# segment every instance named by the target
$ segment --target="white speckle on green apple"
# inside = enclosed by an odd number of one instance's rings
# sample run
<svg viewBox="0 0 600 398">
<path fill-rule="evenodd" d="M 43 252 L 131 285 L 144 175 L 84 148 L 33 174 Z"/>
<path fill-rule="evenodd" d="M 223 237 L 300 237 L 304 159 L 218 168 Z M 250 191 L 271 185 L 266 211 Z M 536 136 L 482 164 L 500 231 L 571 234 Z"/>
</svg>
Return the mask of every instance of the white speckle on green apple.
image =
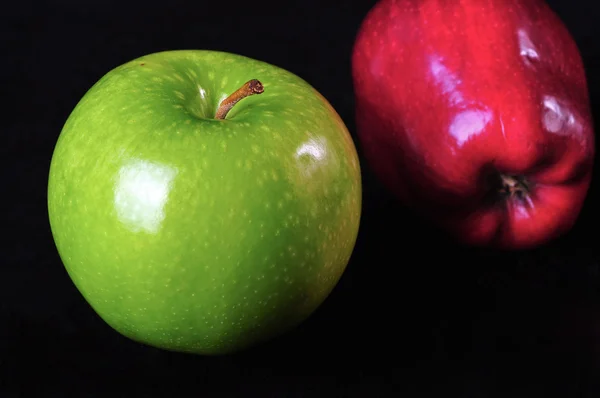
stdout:
<svg viewBox="0 0 600 398">
<path fill-rule="evenodd" d="M 52 158 L 48 186 L 48 209 L 53 238 L 70 278 L 95 311 L 114 329 L 136 341 L 169 350 L 203 354 L 230 353 L 265 341 L 298 325 L 324 301 L 342 275 L 354 247 L 361 214 L 361 184 L 358 157 L 346 127 L 329 103 L 305 81 L 285 70 L 238 55 L 207 51 L 173 51 L 147 55 L 115 68 L 100 79 L 79 102 L 65 123 Z M 249 82 L 258 77 L 265 83 L 264 94 L 232 98 L 230 82 Z"/>
</svg>

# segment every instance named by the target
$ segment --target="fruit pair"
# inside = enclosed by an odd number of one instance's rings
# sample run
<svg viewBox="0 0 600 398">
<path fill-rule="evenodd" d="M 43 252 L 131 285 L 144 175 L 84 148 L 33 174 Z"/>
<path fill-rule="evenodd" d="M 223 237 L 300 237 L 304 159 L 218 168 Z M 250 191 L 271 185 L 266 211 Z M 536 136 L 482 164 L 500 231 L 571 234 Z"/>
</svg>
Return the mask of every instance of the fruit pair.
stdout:
<svg viewBox="0 0 600 398">
<path fill-rule="evenodd" d="M 55 149 L 50 170 L 48 197 L 50 222 L 58 251 L 72 280 L 90 305 L 109 325 L 131 339 L 170 350 L 214 354 L 237 351 L 284 332 L 303 321 L 323 302 L 343 273 L 356 241 L 361 213 L 361 185 L 359 161 L 350 134 L 332 106 L 304 80 L 280 68 L 240 56 L 212 51 L 170 51 L 141 57 L 111 70 L 86 93 L 66 122 Z M 535 1 L 486 1 L 382 0 L 367 16 L 357 38 L 352 61 L 359 137 L 372 168 L 403 200 L 468 243 L 530 248 L 567 230 L 577 217 L 590 182 L 594 143 L 584 73 L 576 47 L 562 24 L 543 3 Z"/>
</svg>

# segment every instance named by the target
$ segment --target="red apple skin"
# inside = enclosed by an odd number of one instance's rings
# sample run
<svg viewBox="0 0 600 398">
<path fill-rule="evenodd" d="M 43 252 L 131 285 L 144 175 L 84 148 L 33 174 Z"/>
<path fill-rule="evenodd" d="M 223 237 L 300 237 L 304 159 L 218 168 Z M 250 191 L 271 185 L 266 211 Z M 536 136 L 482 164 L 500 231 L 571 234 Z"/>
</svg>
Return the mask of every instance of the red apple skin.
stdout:
<svg viewBox="0 0 600 398">
<path fill-rule="evenodd" d="M 579 215 L 590 184 L 595 151 L 593 126 L 584 67 L 576 44 L 558 16 L 541 0 L 380 0 L 365 17 L 357 35 L 352 56 L 352 69 L 355 94 L 357 133 L 365 157 L 373 171 L 403 203 L 444 229 L 464 244 L 504 249 L 528 249 L 547 243 L 571 229 Z M 502 175 L 524 177 L 529 187 L 509 195 L 500 194 Z"/>
</svg>

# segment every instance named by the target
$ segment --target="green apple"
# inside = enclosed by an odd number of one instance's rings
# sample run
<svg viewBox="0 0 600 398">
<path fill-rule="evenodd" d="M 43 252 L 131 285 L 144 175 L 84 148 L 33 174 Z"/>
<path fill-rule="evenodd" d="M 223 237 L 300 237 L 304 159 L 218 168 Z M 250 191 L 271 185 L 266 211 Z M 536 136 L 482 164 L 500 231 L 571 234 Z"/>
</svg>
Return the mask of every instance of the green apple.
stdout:
<svg viewBox="0 0 600 398">
<path fill-rule="evenodd" d="M 94 311 L 111 327 L 132 340 L 167 350 L 210 355 L 230 353 L 253 346 L 290 330 L 306 319 L 326 299 L 345 270 L 356 241 L 360 221 L 362 189 L 357 151 L 343 121 L 324 97 L 300 77 L 279 67 L 243 56 L 218 51 L 182 50 L 152 53 L 119 66 L 107 73 L 84 95 L 67 120 L 57 142 L 50 166 L 48 192 L 49 219 L 56 247 L 70 278 Z M 254 93 L 244 92 L 252 81 L 261 87 Z"/>
</svg>

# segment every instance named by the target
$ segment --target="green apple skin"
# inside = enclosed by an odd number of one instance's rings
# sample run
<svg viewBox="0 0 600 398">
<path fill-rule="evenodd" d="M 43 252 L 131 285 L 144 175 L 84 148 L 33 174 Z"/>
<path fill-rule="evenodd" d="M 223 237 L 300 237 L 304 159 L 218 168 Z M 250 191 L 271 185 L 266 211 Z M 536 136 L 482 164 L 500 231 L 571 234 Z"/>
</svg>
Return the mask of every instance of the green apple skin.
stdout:
<svg viewBox="0 0 600 398">
<path fill-rule="evenodd" d="M 209 50 L 176 50 L 150 54 L 120 65 L 102 77 L 81 99 L 67 120 L 54 148 L 48 180 L 48 208 L 50 225 L 58 253 L 72 281 L 95 312 L 116 331 L 137 342 L 172 351 L 211 355 L 232 353 L 261 343 L 296 327 L 323 303 L 344 272 L 354 247 L 359 228 L 362 190 L 359 163 L 355 146 L 341 118 L 323 96 L 301 78 L 279 67 L 239 55 Z M 250 79 L 260 79 L 265 92 L 239 101 L 223 121 L 213 118 L 220 102 Z"/>
</svg>

